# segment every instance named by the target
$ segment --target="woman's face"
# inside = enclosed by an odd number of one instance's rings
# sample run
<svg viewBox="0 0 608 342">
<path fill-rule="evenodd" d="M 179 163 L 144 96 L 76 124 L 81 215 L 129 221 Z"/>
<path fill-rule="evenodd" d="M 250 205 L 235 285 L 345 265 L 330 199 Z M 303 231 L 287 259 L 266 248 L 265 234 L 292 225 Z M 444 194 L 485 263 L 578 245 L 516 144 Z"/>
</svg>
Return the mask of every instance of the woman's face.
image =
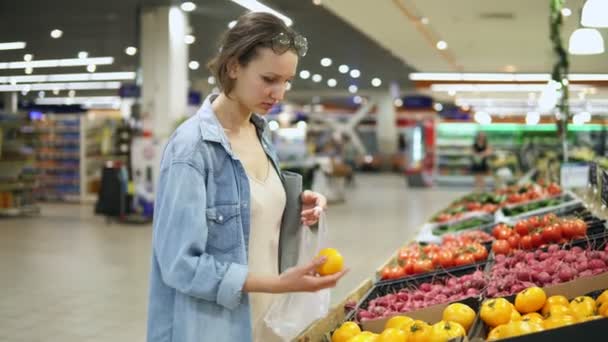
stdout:
<svg viewBox="0 0 608 342">
<path fill-rule="evenodd" d="M 257 57 L 255 58 L 246 66 L 237 65 L 230 76 L 236 80 L 232 93 L 230 95 L 235 97 L 240 103 L 250 111 L 260 114 L 266 114 L 271 108 L 275 104 L 283 100 L 284 94 L 287 89 L 289 83 L 294 79 L 297 67 L 298 57 L 293 51 L 289 50 L 281 55 L 274 53 L 272 49 L 268 48 L 259 48 Z"/>
</svg>

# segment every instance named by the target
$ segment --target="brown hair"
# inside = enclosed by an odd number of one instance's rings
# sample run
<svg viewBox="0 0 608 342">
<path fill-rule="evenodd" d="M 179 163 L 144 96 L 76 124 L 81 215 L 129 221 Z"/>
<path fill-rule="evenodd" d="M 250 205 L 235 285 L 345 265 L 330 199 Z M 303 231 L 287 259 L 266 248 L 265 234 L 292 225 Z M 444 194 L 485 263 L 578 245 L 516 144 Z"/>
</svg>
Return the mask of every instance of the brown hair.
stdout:
<svg viewBox="0 0 608 342">
<path fill-rule="evenodd" d="M 234 80 L 230 78 L 228 70 L 229 63 L 234 60 L 238 62 L 241 66 L 247 66 L 257 55 L 257 47 L 272 47 L 271 40 L 280 33 L 286 33 L 292 38 L 298 33 L 286 26 L 282 20 L 272 14 L 256 12 L 249 12 L 239 18 L 235 26 L 224 33 L 220 40 L 219 52 L 207 65 L 209 69 L 215 77 L 221 90 L 228 96 L 234 87 Z"/>
</svg>

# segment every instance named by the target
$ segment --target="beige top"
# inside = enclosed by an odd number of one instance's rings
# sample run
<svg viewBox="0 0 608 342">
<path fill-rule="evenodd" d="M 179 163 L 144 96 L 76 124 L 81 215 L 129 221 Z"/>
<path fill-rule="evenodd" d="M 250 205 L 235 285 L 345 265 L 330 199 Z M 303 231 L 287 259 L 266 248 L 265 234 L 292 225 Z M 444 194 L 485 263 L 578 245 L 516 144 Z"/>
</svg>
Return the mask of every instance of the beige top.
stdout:
<svg viewBox="0 0 608 342">
<path fill-rule="evenodd" d="M 251 198 L 251 211 L 248 266 L 251 273 L 270 275 L 278 275 L 278 252 L 280 225 L 286 202 L 286 195 L 280 178 L 269 160 L 266 179 L 260 180 L 247 172 L 249 181 Z M 253 334 L 254 341 L 281 341 L 265 326 L 264 317 L 272 302 L 274 295 L 266 293 L 250 293 L 249 297 L 252 316 Z"/>
</svg>

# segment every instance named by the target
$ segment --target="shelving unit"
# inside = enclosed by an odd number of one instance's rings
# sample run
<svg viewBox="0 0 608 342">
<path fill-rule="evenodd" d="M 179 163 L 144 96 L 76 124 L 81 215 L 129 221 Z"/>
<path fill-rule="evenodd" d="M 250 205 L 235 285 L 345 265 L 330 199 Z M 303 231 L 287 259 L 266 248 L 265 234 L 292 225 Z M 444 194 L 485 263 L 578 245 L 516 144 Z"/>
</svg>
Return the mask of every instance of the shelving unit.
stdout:
<svg viewBox="0 0 608 342">
<path fill-rule="evenodd" d="M 31 145 L 34 141 L 29 137 L 21 133 L 21 127 L 28 124 L 24 117 L 14 114 L 0 114 L 0 216 L 17 216 L 21 215 L 34 214 L 39 212 L 39 207 L 37 206 L 34 191 L 38 185 L 36 178 L 36 171 L 34 168 L 34 151 Z"/>
<path fill-rule="evenodd" d="M 34 121 L 30 126 L 21 128 L 23 132 L 37 136 L 39 140 L 36 150 L 36 166 L 40 172 L 40 186 L 37 192 L 38 197 L 43 200 L 55 200 L 89 202 L 95 199 L 96 188 L 91 185 L 100 178 L 101 167 L 105 159 L 101 148 L 104 126 L 103 121 L 91 117 L 85 113 L 76 114 L 45 114 L 42 120 Z"/>
</svg>

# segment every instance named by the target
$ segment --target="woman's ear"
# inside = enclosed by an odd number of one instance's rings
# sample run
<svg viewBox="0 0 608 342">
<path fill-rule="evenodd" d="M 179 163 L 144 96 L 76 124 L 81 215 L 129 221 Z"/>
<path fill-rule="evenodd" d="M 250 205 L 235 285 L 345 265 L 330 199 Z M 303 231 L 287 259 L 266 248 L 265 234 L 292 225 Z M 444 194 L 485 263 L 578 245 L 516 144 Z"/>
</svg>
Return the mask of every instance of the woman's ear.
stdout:
<svg viewBox="0 0 608 342">
<path fill-rule="evenodd" d="M 227 63 L 227 67 L 228 75 L 231 79 L 236 79 L 240 68 L 240 66 L 237 60 L 233 58 Z"/>
</svg>

